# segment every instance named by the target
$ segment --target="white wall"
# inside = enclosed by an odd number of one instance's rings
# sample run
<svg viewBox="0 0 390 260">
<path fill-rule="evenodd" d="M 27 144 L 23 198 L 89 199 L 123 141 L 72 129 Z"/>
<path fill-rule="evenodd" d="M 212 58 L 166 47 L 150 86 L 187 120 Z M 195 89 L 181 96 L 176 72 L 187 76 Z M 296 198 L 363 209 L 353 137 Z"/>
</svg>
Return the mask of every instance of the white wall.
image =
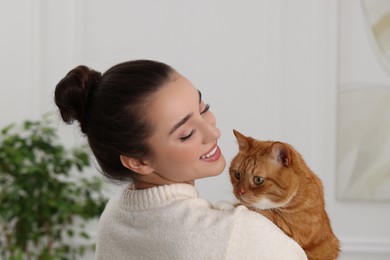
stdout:
<svg viewBox="0 0 390 260">
<path fill-rule="evenodd" d="M 338 201 L 335 195 L 335 180 L 338 67 L 338 13 L 340 6 L 337 0 L 311 0 L 195 1 L 170 0 L 166 1 L 89 1 L 0 1 L 1 56 L 0 65 L 2 73 L 0 80 L 0 128 L 12 121 L 19 121 L 25 118 L 38 118 L 42 113 L 55 110 L 52 100 L 52 96 L 55 85 L 70 69 L 79 64 L 84 64 L 103 71 L 116 63 L 126 60 L 144 58 L 161 60 L 171 65 L 188 78 L 201 90 L 216 116 L 222 133 L 220 145 L 229 162 L 237 150 L 232 133 L 233 128 L 260 139 L 286 140 L 296 147 L 305 158 L 310 167 L 322 178 L 325 188 L 327 208 L 336 233 L 342 241 L 343 251 L 341 259 L 390 259 L 390 208 L 388 203 L 365 203 Z M 201 196 L 212 201 L 233 199 L 226 169 L 220 176 L 198 181 L 197 186 Z M 65 142 L 78 143 L 80 139 L 72 128 L 60 125 Z M 352 5 L 358 1 L 347 1 Z"/>
</svg>

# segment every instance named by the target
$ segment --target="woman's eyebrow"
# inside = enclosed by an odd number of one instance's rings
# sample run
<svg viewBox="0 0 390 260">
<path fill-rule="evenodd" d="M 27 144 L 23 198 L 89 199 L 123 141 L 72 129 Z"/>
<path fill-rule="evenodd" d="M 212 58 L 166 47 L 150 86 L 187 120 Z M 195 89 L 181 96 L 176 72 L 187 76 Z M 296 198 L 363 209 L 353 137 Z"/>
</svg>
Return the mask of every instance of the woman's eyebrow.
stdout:
<svg viewBox="0 0 390 260">
<path fill-rule="evenodd" d="M 199 103 L 201 103 L 202 99 L 202 92 L 201 94 L 200 90 L 198 90 L 199 96 Z"/>
<path fill-rule="evenodd" d="M 172 129 L 170 130 L 169 135 L 170 135 L 175 132 L 178 128 L 185 124 L 193 115 L 194 114 L 193 112 L 189 114 L 184 117 L 184 118 L 174 125 Z"/>
</svg>

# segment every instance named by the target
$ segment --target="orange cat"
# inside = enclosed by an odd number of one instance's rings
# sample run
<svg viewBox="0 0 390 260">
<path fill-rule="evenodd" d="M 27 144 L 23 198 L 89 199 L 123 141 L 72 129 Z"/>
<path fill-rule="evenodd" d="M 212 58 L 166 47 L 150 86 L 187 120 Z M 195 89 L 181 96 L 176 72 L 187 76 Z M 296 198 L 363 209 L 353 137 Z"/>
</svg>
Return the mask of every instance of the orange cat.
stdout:
<svg viewBox="0 0 390 260">
<path fill-rule="evenodd" d="M 300 154 L 291 146 L 283 142 L 261 141 L 243 135 L 233 129 L 239 145 L 239 153 L 233 158 L 229 170 L 230 178 L 234 188 L 234 194 L 239 201 L 250 209 L 260 213 L 272 221 L 288 235 L 298 242 L 305 251 L 310 260 L 319 259 L 336 259 L 339 253 L 339 241 L 332 230 L 328 216 L 325 210 L 323 188 L 320 179 L 308 168 Z"/>
</svg>

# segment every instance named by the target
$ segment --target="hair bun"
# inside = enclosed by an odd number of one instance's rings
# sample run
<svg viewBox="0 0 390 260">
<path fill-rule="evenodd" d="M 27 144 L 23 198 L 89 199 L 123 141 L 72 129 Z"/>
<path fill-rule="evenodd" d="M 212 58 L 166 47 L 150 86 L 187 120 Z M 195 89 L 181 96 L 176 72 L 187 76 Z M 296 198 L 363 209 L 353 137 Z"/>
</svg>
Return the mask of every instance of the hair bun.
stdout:
<svg viewBox="0 0 390 260">
<path fill-rule="evenodd" d="M 94 88 L 98 85 L 101 77 L 101 73 L 88 68 L 87 66 L 80 65 L 69 72 L 57 85 L 55 91 L 55 102 L 59 109 L 63 121 L 70 124 L 76 119 L 79 123 L 83 133 L 87 133 L 88 111 L 88 103 Z"/>
</svg>

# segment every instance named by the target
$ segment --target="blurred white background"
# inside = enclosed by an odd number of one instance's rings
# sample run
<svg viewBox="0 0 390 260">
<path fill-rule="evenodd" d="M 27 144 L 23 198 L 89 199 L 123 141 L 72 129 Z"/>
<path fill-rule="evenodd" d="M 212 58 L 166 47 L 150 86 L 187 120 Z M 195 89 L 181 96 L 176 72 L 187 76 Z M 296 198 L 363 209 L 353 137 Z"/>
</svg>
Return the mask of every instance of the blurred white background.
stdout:
<svg viewBox="0 0 390 260">
<path fill-rule="evenodd" d="M 289 142 L 299 150 L 312 170 L 320 176 L 324 183 L 327 209 L 335 232 L 341 240 L 343 253 L 339 259 L 390 259 L 390 203 L 341 201 L 336 198 L 337 91 L 340 80 L 338 76 L 340 52 L 339 34 L 350 33 L 343 30 L 341 23 L 349 17 L 339 17 L 340 11 L 346 9 L 358 10 L 360 2 L 353 0 L 254 0 L 250 1 L 214 0 L 183 1 L 179 0 L 156 1 L 94 0 L 41 1 L 1 0 L 0 5 L 0 114 L 0 127 L 28 118 L 36 119 L 46 112 L 56 113 L 53 101 L 53 93 L 56 83 L 73 67 L 83 64 L 103 72 L 111 66 L 122 61 L 136 59 L 154 59 L 168 63 L 188 78 L 202 91 L 205 101 L 210 103 L 222 133 L 220 144 L 228 163 L 238 150 L 232 132 L 233 128 L 259 139 L 271 139 Z M 226 170 L 220 176 L 198 181 L 196 185 L 201 196 L 213 202 L 221 200 L 233 201 L 228 175 Z M 62 140 L 69 145 L 76 145 L 83 141 L 75 127 L 58 123 Z M 114 194 L 120 187 L 109 186 Z M 356 31 L 362 30 L 361 24 L 356 24 Z M 84 259 L 94 259 L 92 254 Z M 96 223 L 90 227 L 96 231 Z"/>
</svg>

